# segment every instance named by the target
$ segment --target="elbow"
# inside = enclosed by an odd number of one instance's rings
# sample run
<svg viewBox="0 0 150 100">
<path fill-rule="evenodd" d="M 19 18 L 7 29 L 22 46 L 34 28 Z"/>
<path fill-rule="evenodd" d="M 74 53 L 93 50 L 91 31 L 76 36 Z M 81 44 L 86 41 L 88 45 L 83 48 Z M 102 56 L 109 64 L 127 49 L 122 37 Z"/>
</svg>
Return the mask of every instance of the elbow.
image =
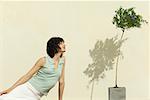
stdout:
<svg viewBox="0 0 150 100">
<path fill-rule="evenodd" d="M 65 82 L 63 81 L 59 81 L 60 86 L 61 85 L 65 85 Z"/>
</svg>

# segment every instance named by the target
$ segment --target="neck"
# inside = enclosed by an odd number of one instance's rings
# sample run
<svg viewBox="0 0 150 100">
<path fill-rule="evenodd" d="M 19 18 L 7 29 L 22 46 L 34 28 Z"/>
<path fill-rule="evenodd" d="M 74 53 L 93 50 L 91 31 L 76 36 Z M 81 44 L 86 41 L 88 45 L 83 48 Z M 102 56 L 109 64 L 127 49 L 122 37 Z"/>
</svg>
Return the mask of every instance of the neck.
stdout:
<svg viewBox="0 0 150 100">
<path fill-rule="evenodd" d="M 61 52 L 58 52 L 58 53 L 54 55 L 53 59 L 56 61 L 59 60 L 60 56 L 61 56 Z"/>
</svg>

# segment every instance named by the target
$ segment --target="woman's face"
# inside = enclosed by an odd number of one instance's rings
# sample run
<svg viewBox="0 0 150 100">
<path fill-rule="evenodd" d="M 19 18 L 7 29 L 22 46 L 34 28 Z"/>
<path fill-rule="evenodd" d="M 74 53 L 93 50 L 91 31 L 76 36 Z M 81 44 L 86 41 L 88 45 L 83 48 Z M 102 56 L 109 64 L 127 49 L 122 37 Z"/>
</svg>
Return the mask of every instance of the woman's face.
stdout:
<svg viewBox="0 0 150 100">
<path fill-rule="evenodd" d="M 60 42 L 59 45 L 60 49 L 61 47 L 60 52 L 65 52 L 65 43 L 64 42 Z"/>
</svg>

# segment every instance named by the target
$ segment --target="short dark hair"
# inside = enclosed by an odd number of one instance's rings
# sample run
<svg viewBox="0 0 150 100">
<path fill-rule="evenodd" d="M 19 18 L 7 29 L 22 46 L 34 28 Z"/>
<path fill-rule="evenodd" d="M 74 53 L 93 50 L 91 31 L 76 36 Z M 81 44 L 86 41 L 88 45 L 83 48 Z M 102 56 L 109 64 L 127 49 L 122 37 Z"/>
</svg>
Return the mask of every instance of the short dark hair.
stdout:
<svg viewBox="0 0 150 100">
<path fill-rule="evenodd" d="M 52 59 L 57 52 L 58 54 L 58 51 L 60 48 L 58 44 L 62 42 L 64 42 L 63 38 L 59 37 L 53 37 L 49 39 L 47 43 L 47 53 Z M 62 55 L 61 56 L 62 58 Z"/>
</svg>

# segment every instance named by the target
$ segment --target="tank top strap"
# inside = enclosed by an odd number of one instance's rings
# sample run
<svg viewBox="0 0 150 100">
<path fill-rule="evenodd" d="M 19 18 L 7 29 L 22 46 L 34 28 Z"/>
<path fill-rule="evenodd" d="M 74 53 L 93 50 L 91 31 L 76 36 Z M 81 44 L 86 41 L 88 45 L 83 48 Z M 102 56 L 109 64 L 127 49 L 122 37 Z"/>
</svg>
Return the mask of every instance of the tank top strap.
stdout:
<svg viewBox="0 0 150 100">
<path fill-rule="evenodd" d="M 63 64 L 64 62 L 64 57 L 62 57 L 61 59 L 60 57 L 60 62 L 58 63 Z"/>
<path fill-rule="evenodd" d="M 51 62 L 48 56 L 45 56 L 45 62 L 44 67 L 50 67 L 50 62 Z"/>
</svg>

